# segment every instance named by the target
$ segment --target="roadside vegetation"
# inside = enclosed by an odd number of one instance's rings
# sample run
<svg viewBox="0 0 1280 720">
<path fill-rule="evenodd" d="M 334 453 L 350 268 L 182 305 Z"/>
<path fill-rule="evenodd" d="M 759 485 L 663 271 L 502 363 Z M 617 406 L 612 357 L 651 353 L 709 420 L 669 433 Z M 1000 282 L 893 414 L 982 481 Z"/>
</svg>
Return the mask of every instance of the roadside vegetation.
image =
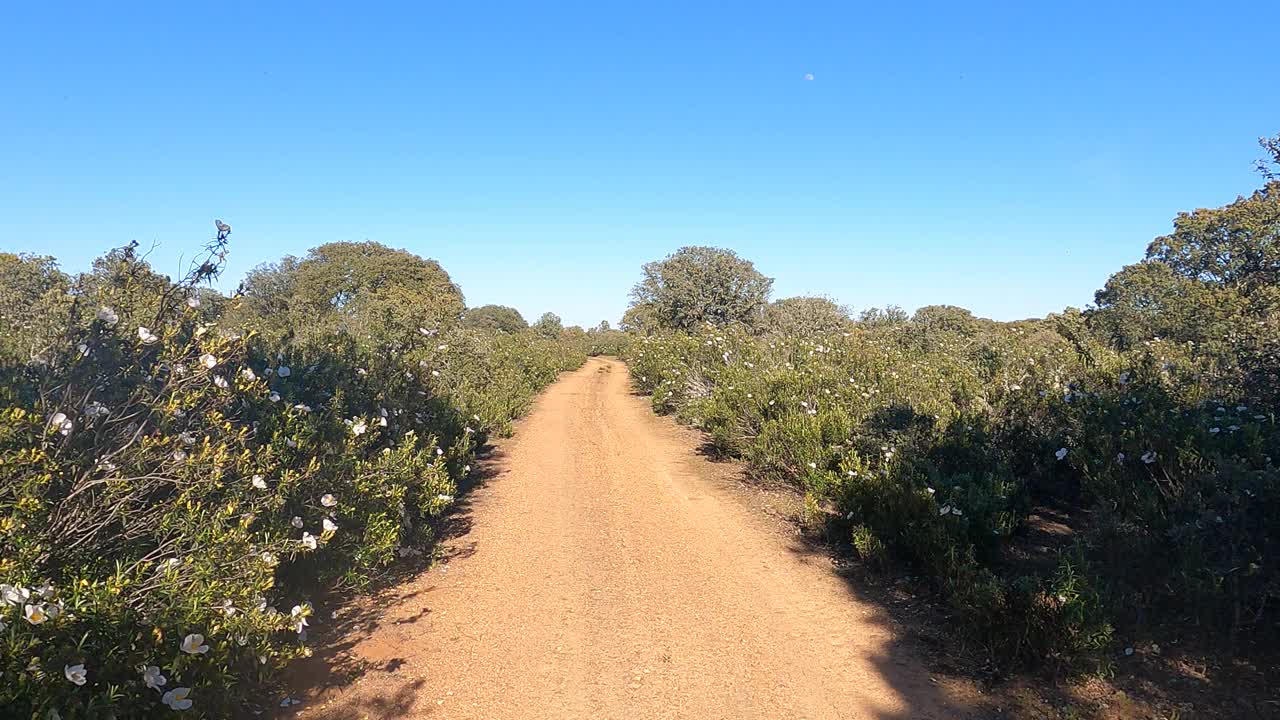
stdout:
<svg viewBox="0 0 1280 720">
<path fill-rule="evenodd" d="M 713 451 L 745 460 L 757 475 L 784 479 L 805 491 L 808 518 L 836 537 L 870 568 L 900 568 L 928 579 L 950 608 L 956 631 L 980 642 L 996 665 L 1042 664 L 1057 669 L 1101 668 L 1169 635 L 1244 655 L 1276 648 L 1280 568 L 1280 181 L 1267 175 L 1261 188 L 1224 207 L 1180 214 L 1170 234 L 1151 241 L 1144 258 L 1111 276 L 1091 307 L 1018 322 L 993 322 L 952 306 L 869 310 L 856 317 L 824 297 L 767 301 L 772 281 L 729 250 L 686 248 L 646 267 L 623 323 L 633 339 L 625 352 L 636 382 L 658 409 L 706 431 Z"/>
<path fill-rule="evenodd" d="M 253 271 L 231 298 L 207 288 L 221 268 L 227 232 L 221 231 L 204 258 L 177 282 L 156 273 L 132 246 L 111 251 L 78 277 L 61 272 L 52 258 L 0 254 L 0 705 L 6 718 L 230 717 L 276 705 L 280 698 L 268 693 L 274 674 L 291 659 L 310 653 L 306 633 L 326 621 L 313 611 L 312 598 L 358 593 L 400 558 L 430 553 L 437 517 L 448 508 L 487 436 L 504 432 L 544 386 L 585 359 L 585 341 L 546 321 L 533 330 L 510 308 L 465 309 L 462 292 L 437 263 L 372 243 L 334 243 Z"/>
</svg>

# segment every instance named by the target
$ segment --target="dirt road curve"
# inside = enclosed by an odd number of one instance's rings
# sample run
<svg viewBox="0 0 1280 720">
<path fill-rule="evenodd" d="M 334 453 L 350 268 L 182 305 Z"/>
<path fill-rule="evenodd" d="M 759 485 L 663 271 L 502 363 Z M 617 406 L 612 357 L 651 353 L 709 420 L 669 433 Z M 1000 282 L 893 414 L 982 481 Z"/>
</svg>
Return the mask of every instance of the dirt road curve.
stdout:
<svg viewBox="0 0 1280 720">
<path fill-rule="evenodd" d="M 483 718 L 517 720 L 528 718 L 634 719 L 951 718 L 961 714 L 948 709 L 925 670 L 896 646 L 879 610 L 858 601 L 822 554 L 806 551 L 779 523 L 752 506 L 750 491 L 726 478 L 732 467 L 709 463 L 696 454 L 691 432 L 652 414 L 645 399 L 632 395 L 624 364 L 595 358 L 551 387 L 495 455 L 491 478 L 468 499 L 471 529 L 448 542 L 454 558 L 329 622 L 343 629 L 310 664 L 300 714 L 306 718 Z"/>
</svg>

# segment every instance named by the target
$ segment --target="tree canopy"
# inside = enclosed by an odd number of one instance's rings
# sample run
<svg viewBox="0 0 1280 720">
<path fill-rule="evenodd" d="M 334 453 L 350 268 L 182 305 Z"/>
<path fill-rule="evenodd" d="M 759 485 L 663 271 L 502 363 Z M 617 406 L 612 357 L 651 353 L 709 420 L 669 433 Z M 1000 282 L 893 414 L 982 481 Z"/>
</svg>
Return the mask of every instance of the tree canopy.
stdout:
<svg viewBox="0 0 1280 720">
<path fill-rule="evenodd" d="M 462 321 L 464 326 L 475 329 L 507 333 L 513 333 L 528 328 L 529 324 L 515 308 L 491 304 L 465 310 Z"/>
<path fill-rule="evenodd" d="M 781 334 L 796 335 L 823 334 L 845 331 L 853 325 L 848 309 L 826 297 L 808 297 L 802 296 L 779 299 L 769 304 L 765 311 L 764 326 L 767 331 Z"/>
<path fill-rule="evenodd" d="M 313 248 L 305 258 L 286 257 L 276 264 L 261 266 L 250 272 L 241 286 L 244 310 L 266 329 L 302 328 L 309 332 L 345 331 L 356 337 L 409 337 L 420 328 L 431 333 L 457 325 L 465 308 L 463 294 L 437 262 L 373 242 L 335 242 Z"/>
<path fill-rule="evenodd" d="M 559 337 L 564 329 L 561 318 L 553 312 L 546 312 L 531 326 L 534 331 L 545 337 L 554 339 Z"/>
<path fill-rule="evenodd" d="M 1156 337 L 1185 342 L 1222 342 L 1228 327 L 1255 327 L 1280 309 L 1280 181 L 1269 181 L 1259 190 L 1224 207 L 1179 214 L 1174 221 L 1174 232 L 1151 241 L 1144 261 L 1126 267 L 1111 277 L 1095 297 L 1096 306 L 1089 314 L 1089 324 L 1122 348 Z"/>
<path fill-rule="evenodd" d="M 689 330 L 705 323 L 721 326 L 738 323 L 754 326 L 760 323 L 770 294 L 773 280 L 756 271 L 752 263 L 728 249 L 695 246 L 681 248 L 663 260 L 648 263 L 643 266 L 643 278 L 632 290 L 632 309 L 645 308 L 644 312 L 633 314 L 633 321 L 645 314 L 658 328 Z"/>
</svg>

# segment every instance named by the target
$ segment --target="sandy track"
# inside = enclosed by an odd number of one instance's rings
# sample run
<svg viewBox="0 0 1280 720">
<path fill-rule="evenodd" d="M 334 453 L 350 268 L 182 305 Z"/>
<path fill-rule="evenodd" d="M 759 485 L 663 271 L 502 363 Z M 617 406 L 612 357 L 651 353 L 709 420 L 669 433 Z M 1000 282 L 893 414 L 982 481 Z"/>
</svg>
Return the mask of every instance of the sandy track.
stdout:
<svg viewBox="0 0 1280 720">
<path fill-rule="evenodd" d="M 339 616 L 332 635 L 298 681 L 311 686 L 300 714 L 308 718 L 639 718 L 956 718 L 923 668 L 893 638 L 879 610 L 858 600 L 821 554 L 809 553 L 745 497 L 750 494 L 725 477 L 733 467 L 708 462 L 696 454 L 690 432 L 652 414 L 645 399 L 632 395 L 625 365 L 595 358 L 551 387 L 494 456 L 490 479 L 470 495 L 462 511 L 471 527 L 446 543 L 453 559 Z"/>
</svg>

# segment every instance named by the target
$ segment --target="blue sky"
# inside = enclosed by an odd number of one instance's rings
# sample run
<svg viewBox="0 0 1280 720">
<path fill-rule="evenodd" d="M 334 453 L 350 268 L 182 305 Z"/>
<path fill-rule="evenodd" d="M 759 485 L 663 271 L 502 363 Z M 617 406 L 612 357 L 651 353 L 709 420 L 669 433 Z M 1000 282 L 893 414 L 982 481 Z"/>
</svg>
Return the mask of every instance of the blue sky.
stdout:
<svg viewBox="0 0 1280 720">
<path fill-rule="evenodd" d="M 1180 210 L 1221 205 L 1256 187 L 1257 137 L 1280 132 L 1274 24 L 1258 3 L 756 3 L 307 3 L 27 3 L 6 6 L 0 72 L 0 250 L 52 254 L 75 272 L 108 248 L 135 240 L 150 247 L 158 270 L 173 273 L 211 235 L 215 216 L 235 226 L 223 289 L 232 289 L 248 268 L 329 241 L 370 239 L 440 260 L 473 304 L 511 304 L 531 318 L 549 309 L 580 325 L 619 318 L 641 265 L 690 243 L 732 247 L 775 279 L 775 297 L 823 293 L 852 306 L 958 304 L 998 320 L 1021 318 L 1086 304 L 1112 271 L 1135 260 Z"/>
</svg>

